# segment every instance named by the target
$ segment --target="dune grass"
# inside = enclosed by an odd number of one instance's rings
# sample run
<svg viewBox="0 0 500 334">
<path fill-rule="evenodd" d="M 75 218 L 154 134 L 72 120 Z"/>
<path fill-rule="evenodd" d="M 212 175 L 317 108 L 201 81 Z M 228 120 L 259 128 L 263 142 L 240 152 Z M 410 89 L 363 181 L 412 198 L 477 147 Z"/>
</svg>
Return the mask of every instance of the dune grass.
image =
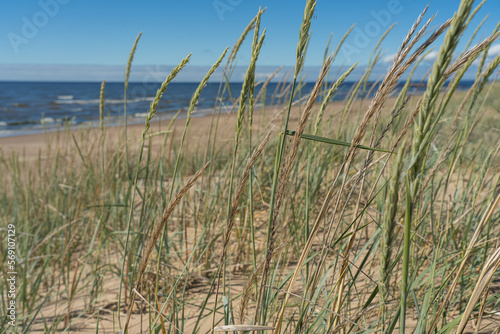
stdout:
<svg viewBox="0 0 500 334">
<path fill-rule="evenodd" d="M 190 55 L 181 60 L 159 87 L 141 131 L 108 128 L 105 121 L 105 81 L 100 91 L 100 129 L 61 130 L 49 137 L 37 157 L 0 153 L 0 210 L 3 236 L 7 225 L 17 227 L 17 327 L 11 329 L 7 322 L 7 279 L 0 281 L 1 333 L 55 332 L 200 333 L 237 330 L 249 333 L 463 333 L 498 333 L 500 300 L 499 276 L 500 162 L 500 86 L 495 82 L 500 56 L 487 64 L 485 54 L 498 36 L 497 29 L 478 42 L 469 41 L 465 50 L 457 50 L 459 40 L 483 2 L 474 7 L 472 0 L 462 0 L 453 18 L 432 29 L 433 15 L 425 23 L 426 7 L 407 34 L 386 74 L 371 86 L 371 71 L 381 58 L 381 46 L 392 27 L 381 37 L 363 74 L 343 101 L 331 102 L 341 84 L 349 79 L 356 65 L 334 74 L 329 71 L 352 26 L 330 55 L 328 41 L 323 64 L 313 91 L 303 92 L 303 68 L 316 1 L 307 0 L 298 36 L 295 71 L 282 74 L 269 106 L 264 103 L 269 79 L 259 83 L 254 76 L 266 32 L 261 26 L 262 9 L 244 30 L 227 57 L 225 49 L 194 93 L 185 120 L 154 123 L 161 97 L 168 94 L 168 85 L 189 62 Z M 224 72 L 211 120 L 196 123 L 191 117 L 200 93 L 215 70 Z M 403 89 L 395 93 L 395 85 L 414 70 L 431 47 L 440 49 L 422 95 L 409 94 L 410 74 Z M 253 29 L 250 63 L 239 96 L 228 86 L 238 53 Z M 468 91 L 457 90 L 458 84 L 475 59 L 479 59 L 476 81 Z M 126 71 L 125 92 L 138 39 L 134 43 Z M 2 264 L 7 262 L 6 243 L 2 243 Z M 234 114 L 224 114 L 223 105 L 233 105 Z M 444 35 L 443 45 L 435 45 L 440 35 Z"/>
</svg>

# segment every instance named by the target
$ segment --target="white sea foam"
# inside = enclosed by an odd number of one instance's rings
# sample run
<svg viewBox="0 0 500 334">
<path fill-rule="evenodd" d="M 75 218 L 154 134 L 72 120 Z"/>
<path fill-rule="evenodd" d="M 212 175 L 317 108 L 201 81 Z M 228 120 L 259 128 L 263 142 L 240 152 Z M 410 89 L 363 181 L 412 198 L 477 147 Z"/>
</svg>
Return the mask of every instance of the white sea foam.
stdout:
<svg viewBox="0 0 500 334">
<path fill-rule="evenodd" d="M 73 100 L 74 96 L 72 95 L 59 95 L 61 96 L 57 96 L 57 100 Z"/>
<path fill-rule="evenodd" d="M 6 122 L 1 122 L 0 120 L 0 126 L 6 126 L 9 124 Z"/>
<path fill-rule="evenodd" d="M 146 97 L 131 99 L 127 100 L 127 102 L 135 103 L 136 102 L 149 101 L 153 101 L 154 99 L 154 97 L 150 96 L 152 97 Z"/>
<path fill-rule="evenodd" d="M 213 113 L 214 112 L 214 108 L 212 107 L 208 107 L 210 108 L 196 108 L 193 113 L 193 115 L 194 117 L 196 113 L 197 115 L 198 116 L 202 116 Z M 232 109 L 233 111 L 233 106 L 229 105 L 225 105 L 221 107 L 220 106 L 221 112 L 229 113 Z M 219 107 L 219 105 L 217 108 L 218 111 Z"/>
<path fill-rule="evenodd" d="M 11 136 L 15 134 L 16 134 L 16 132 L 12 130 L 0 130 L 0 137 L 4 137 Z"/>
<path fill-rule="evenodd" d="M 48 117 L 44 118 L 43 117 L 40 121 L 41 124 L 50 123 L 55 123 L 55 122 L 54 118 Z"/>
<path fill-rule="evenodd" d="M 95 104 L 99 104 L 100 100 L 98 99 L 81 100 L 67 99 L 59 99 L 53 102 L 56 104 L 76 104 L 80 105 Z M 139 98 L 127 99 L 127 103 L 134 103 L 146 101 L 151 101 L 155 98 L 153 97 L 143 97 Z M 120 104 L 124 103 L 124 99 L 105 99 L 104 102 L 106 104 Z"/>
</svg>

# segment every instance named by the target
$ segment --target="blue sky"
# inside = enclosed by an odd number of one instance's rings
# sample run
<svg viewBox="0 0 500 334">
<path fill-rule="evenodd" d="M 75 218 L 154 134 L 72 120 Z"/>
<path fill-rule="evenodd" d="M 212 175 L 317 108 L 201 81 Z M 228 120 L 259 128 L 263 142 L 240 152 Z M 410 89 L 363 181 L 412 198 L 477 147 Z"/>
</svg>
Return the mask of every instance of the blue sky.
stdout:
<svg viewBox="0 0 500 334">
<path fill-rule="evenodd" d="M 232 46 L 250 20 L 254 17 L 260 6 L 267 7 L 260 26 L 267 29 L 266 39 L 258 63 L 259 67 L 268 72 L 280 65 L 293 66 L 295 62 L 295 51 L 305 0 L 149 0 L 145 1 L 109 0 L 44 0 L 36 1 L 2 0 L 0 15 L 0 80 L 104 80 L 119 81 L 123 76 L 123 68 L 134 40 L 139 32 L 143 33 L 134 61 L 132 80 L 143 80 L 146 72 L 153 73 L 153 79 L 159 81 L 170 65 L 176 64 L 189 53 L 193 53 L 190 72 L 181 81 L 197 80 L 218 57 L 226 46 Z M 358 61 L 362 65 L 367 63 L 370 52 L 384 31 L 393 23 L 397 25 L 383 43 L 386 60 L 395 52 L 404 36 L 427 2 L 416 0 L 318 0 L 317 8 L 312 24 L 312 37 L 305 64 L 312 70 L 321 64 L 326 44 L 332 32 L 332 49 L 352 24 L 357 24 L 336 60 L 336 66 L 346 66 Z M 465 42 L 485 16 L 490 15 L 474 41 L 486 37 L 494 28 L 500 19 L 500 0 L 489 0 L 478 13 L 463 38 Z M 458 7 L 459 1 L 433 0 L 430 5 L 426 18 L 437 12 L 437 17 L 431 26 L 434 27 L 451 17 Z M 249 58 L 249 39 L 239 54 L 238 65 L 246 65 Z M 500 53 L 500 42 L 496 42 L 490 54 Z"/>
</svg>

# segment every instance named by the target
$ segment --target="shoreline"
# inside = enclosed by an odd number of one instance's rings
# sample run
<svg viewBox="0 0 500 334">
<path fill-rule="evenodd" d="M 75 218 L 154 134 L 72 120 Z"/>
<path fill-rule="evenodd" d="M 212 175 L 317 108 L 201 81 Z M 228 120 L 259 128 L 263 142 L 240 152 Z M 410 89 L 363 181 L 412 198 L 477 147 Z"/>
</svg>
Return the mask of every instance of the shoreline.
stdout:
<svg viewBox="0 0 500 334">
<path fill-rule="evenodd" d="M 13 93 L 6 93 L 0 106 L 5 113 L 0 125 L 0 138 L 21 136 L 46 132 L 56 132 L 58 128 L 64 128 L 69 123 L 74 127 L 85 126 L 97 127 L 99 123 L 98 106 L 99 102 L 94 93 L 95 87 L 80 86 L 84 83 L 75 83 L 74 87 L 55 87 L 55 92 L 47 95 L 43 87 L 32 87 L 34 96 L 28 100 L 21 103 L 14 103 L 18 97 Z M 164 118 L 172 118 L 181 109 L 180 118 L 185 117 L 192 92 L 191 87 L 186 88 L 182 84 L 172 87 L 172 94 L 166 98 L 159 114 Z M 107 120 L 112 126 L 123 125 L 122 89 L 120 83 L 112 83 L 110 87 L 106 87 L 105 112 Z M 134 99 L 134 88 L 145 88 L 141 86 L 130 88 L 128 120 L 129 124 L 142 124 L 149 109 L 149 101 L 154 98 L 154 91 L 144 91 Z M 194 112 L 192 117 L 201 117 L 201 115 L 211 115 L 215 107 L 215 94 L 219 94 L 214 85 L 204 88 L 204 97 Z M 279 91 L 279 87 L 272 83 L 267 88 L 265 107 L 272 106 L 286 102 L 282 98 L 283 90 Z M 353 83 L 347 82 L 332 99 L 329 103 L 343 103 L 349 92 Z M 410 82 L 409 95 L 421 95 L 426 87 L 424 82 Z M 376 82 L 368 82 L 371 92 L 366 98 L 370 98 L 377 89 Z M 465 90 L 471 87 L 472 82 L 467 81 L 458 86 L 457 90 Z M 392 93 L 396 95 L 406 82 L 401 81 Z M 306 92 L 312 89 L 312 83 L 305 83 Z M 223 109 L 227 111 L 231 110 L 233 104 L 226 104 Z M 233 92 L 239 88 L 239 83 L 232 83 Z M 257 103 L 256 108 L 263 105 L 261 103 Z M 359 95 L 355 99 L 360 99 Z"/>
<path fill-rule="evenodd" d="M 16 136 L 0 137 L 0 155 L 8 156 L 15 152 L 24 156 L 28 161 L 38 157 L 39 152 L 44 153 L 55 139 L 60 140 L 56 144 L 58 148 L 64 143 L 73 145 L 73 139 L 68 134 L 76 136 L 80 133 L 97 134 L 88 139 L 89 142 L 98 139 L 100 135 L 99 126 L 91 127 L 87 124 L 78 124 L 69 128 L 62 127 L 58 130 L 41 133 L 20 135 Z M 202 114 L 193 112 L 187 135 L 189 146 L 196 146 L 209 140 L 209 133 L 214 113 Z M 254 110 L 254 116 L 253 131 L 257 132 L 273 128 L 277 133 L 283 117 L 276 117 L 278 113 L 284 111 L 285 105 L 273 105 Z M 217 136 L 217 143 L 220 144 L 234 140 L 234 134 L 236 111 L 231 112 L 221 111 Z M 166 130 L 173 118 L 161 118 L 166 114 L 157 114 L 151 123 L 148 135 L 153 135 L 153 146 L 159 144 L 162 137 L 155 134 Z M 123 142 L 124 124 L 112 124 L 106 126 L 106 145 L 110 147 L 118 145 Z M 137 123 L 127 123 L 127 136 L 131 148 L 140 143 L 141 136 L 145 125 L 144 121 Z M 338 117 L 345 106 L 345 100 L 331 100 L 325 111 L 325 117 Z M 181 137 L 186 121 L 186 115 L 181 114 L 173 121 L 172 129 L 174 140 Z M 292 107 L 289 126 L 294 127 L 300 117 L 302 109 L 306 102 Z M 394 103 L 397 97 L 389 97 L 385 102 L 385 110 Z M 350 109 L 355 105 L 359 107 L 360 99 L 354 99 Z M 368 107 L 370 100 L 364 99 L 362 107 Z M 356 117 L 349 113 L 347 117 Z M 314 116 L 308 122 L 314 122 Z M 230 111 L 232 108 L 224 108 Z"/>
<path fill-rule="evenodd" d="M 38 155 L 38 149 L 44 149 L 51 140 L 58 136 L 66 137 L 69 134 L 77 135 L 80 131 L 99 132 L 99 126 L 89 126 L 89 124 L 82 124 L 70 127 L 69 131 L 64 127 L 41 133 L 25 134 L 4 137 L 0 137 L 0 152 L 9 155 L 14 151 L 20 154 L 24 152 L 28 158 Z M 123 124 L 112 124 L 106 126 L 107 138 L 115 138 L 122 134 L 125 128 Z M 127 131 L 129 137 L 140 136 L 144 128 L 144 121 L 139 123 L 127 123 Z M 166 128 L 172 119 L 163 119 L 153 119 L 149 133 L 155 133 L 157 127 Z M 192 122 L 197 123 L 193 121 L 198 119 L 211 122 L 212 115 L 201 115 L 197 117 L 193 117 Z M 174 120 L 173 127 L 184 126 L 185 118 L 178 118 Z"/>
<path fill-rule="evenodd" d="M 4 138 L 15 137 L 48 133 L 52 133 L 63 130 L 67 126 L 66 119 L 60 119 L 55 120 L 51 117 L 47 117 L 40 119 L 39 123 L 26 123 L 34 125 L 30 128 L 16 130 L 8 129 L 4 129 L 0 131 L 0 139 Z M 69 119 L 69 125 L 73 128 L 83 127 L 98 128 L 99 126 L 99 117 L 82 122 L 73 122 Z M 128 126 L 131 126 L 139 124 L 144 124 L 146 116 L 149 112 L 140 112 L 128 116 Z M 124 127 L 123 119 L 123 115 L 119 116 L 106 116 L 105 119 L 108 128 L 113 127 Z M 215 108 L 201 108 L 195 110 L 192 114 L 192 118 L 210 116 Z M 171 120 L 179 111 L 168 110 L 157 113 L 157 117 L 163 117 L 164 120 Z M 187 108 L 181 108 L 177 119 L 186 119 Z M 231 111 L 231 107 L 223 107 L 222 112 Z M 0 122 L 0 127 L 4 122 Z"/>
<path fill-rule="evenodd" d="M 65 127 L 40 133 L 13 135 L 15 136 L 0 137 L 0 156 L 7 157 L 14 153 L 29 160 L 36 159 L 40 151 L 43 155 L 49 148 L 49 144 L 55 141 L 58 148 L 65 144 L 73 145 L 72 135 L 81 143 L 80 134 L 91 134 L 87 141 L 91 142 L 100 136 L 99 126 L 92 126 L 88 123 L 70 126 L 69 130 Z M 153 137 L 153 144 L 157 144 L 164 137 L 156 134 L 166 130 L 173 120 L 171 134 L 175 138 L 180 137 L 185 126 L 186 120 L 186 115 L 179 115 L 175 120 L 171 117 L 165 117 L 165 114 L 157 114 L 151 123 L 148 135 Z M 188 134 L 191 146 L 206 142 L 214 114 L 194 112 L 191 117 Z M 235 112 L 230 113 L 223 110 L 220 115 L 219 126 L 217 137 L 218 142 L 228 140 L 230 136 L 234 136 Z M 124 124 L 113 123 L 105 126 L 106 132 L 106 146 L 111 147 L 123 142 Z M 127 137 L 131 147 L 140 143 L 145 124 L 145 118 L 140 122 L 127 123 Z M 261 109 L 256 109 L 255 113 L 259 119 L 255 127 L 260 128 Z M 280 108 L 274 105 L 273 107 L 266 107 L 266 113 L 273 113 Z"/>
</svg>

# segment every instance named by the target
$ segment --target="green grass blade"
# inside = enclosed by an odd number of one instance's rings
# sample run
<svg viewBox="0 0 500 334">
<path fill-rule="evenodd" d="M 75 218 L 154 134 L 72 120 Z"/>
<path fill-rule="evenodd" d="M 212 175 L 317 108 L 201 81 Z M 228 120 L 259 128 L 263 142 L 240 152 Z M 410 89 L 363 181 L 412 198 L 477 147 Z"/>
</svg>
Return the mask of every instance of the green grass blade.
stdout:
<svg viewBox="0 0 500 334">
<path fill-rule="evenodd" d="M 321 142 L 333 145 L 338 145 L 348 147 L 350 147 L 353 143 L 334 139 L 319 136 L 315 135 L 303 134 L 302 133 L 301 138 L 314 141 Z M 391 153 L 392 155 L 392 151 L 386 150 L 384 149 L 374 148 L 362 145 L 356 145 L 357 148 L 366 150 L 382 152 L 387 153 Z M 286 135 L 293 136 L 295 136 L 296 132 L 294 131 L 286 130 Z"/>
</svg>

